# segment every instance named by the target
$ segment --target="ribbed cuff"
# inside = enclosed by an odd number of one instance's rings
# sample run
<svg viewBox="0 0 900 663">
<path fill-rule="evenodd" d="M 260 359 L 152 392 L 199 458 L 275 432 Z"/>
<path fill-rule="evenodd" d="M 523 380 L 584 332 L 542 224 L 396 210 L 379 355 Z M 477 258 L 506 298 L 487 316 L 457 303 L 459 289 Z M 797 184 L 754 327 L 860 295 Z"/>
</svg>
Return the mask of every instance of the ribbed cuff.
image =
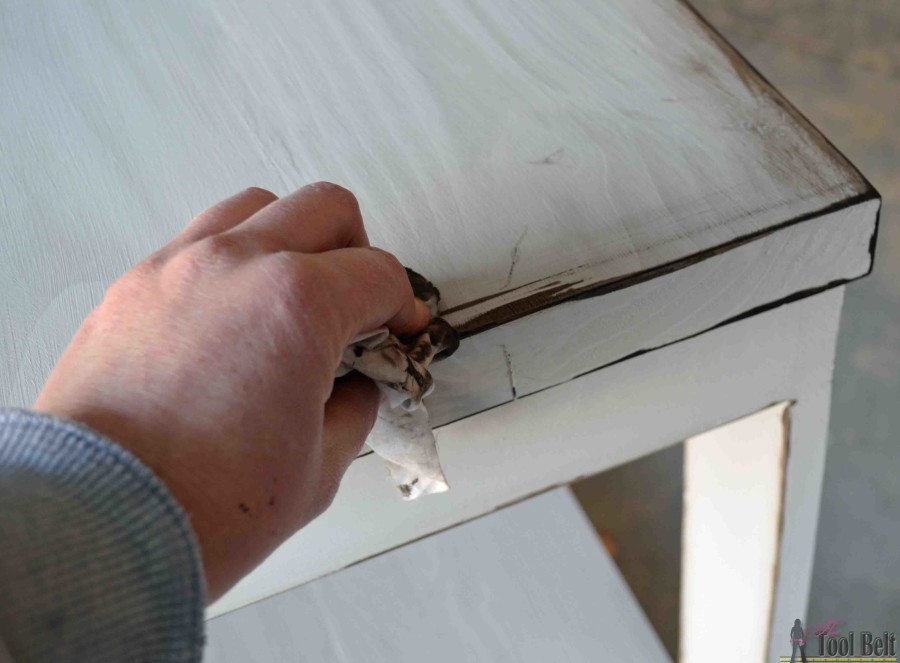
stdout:
<svg viewBox="0 0 900 663">
<path fill-rule="evenodd" d="M 129 452 L 88 428 L 74 422 L 21 409 L 0 409 L 0 636 L 18 663 L 93 661 L 201 662 L 204 642 L 205 585 L 198 543 L 184 511 L 159 479 Z"/>
</svg>

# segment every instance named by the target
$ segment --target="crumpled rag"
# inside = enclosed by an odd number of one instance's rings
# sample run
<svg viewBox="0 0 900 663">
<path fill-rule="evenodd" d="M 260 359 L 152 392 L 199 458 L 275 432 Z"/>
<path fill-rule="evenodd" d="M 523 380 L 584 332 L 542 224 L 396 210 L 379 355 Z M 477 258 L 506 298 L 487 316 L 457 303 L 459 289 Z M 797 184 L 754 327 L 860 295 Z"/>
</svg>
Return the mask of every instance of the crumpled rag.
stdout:
<svg viewBox="0 0 900 663">
<path fill-rule="evenodd" d="M 429 365 L 452 354 L 459 345 L 458 335 L 448 322 L 437 316 L 440 294 L 437 288 L 422 276 L 407 268 L 407 273 L 416 297 L 425 302 L 431 311 L 433 319 L 419 335 L 400 339 L 384 327 L 357 335 L 345 349 L 335 377 L 341 377 L 354 369 L 372 379 L 383 395 L 376 422 L 367 440 L 368 446 L 381 457 L 405 500 L 411 500 L 425 494 L 444 492 L 450 488 L 440 464 L 435 439 L 423 401 L 434 389 L 433 379 L 428 370 Z"/>
</svg>

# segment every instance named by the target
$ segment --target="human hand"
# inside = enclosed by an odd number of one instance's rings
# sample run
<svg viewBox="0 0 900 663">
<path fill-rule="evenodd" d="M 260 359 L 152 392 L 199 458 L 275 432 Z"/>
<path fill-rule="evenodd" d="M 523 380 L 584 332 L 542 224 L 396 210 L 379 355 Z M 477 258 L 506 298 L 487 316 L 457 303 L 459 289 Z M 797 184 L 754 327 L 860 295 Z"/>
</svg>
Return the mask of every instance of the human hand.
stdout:
<svg viewBox="0 0 900 663">
<path fill-rule="evenodd" d="M 33 409 L 81 422 L 120 444 L 153 470 L 187 511 L 200 544 L 207 585 L 207 602 L 213 602 L 290 536 L 328 508 L 345 473 L 374 423 L 380 396 L 373 382 L 357 374 L 333 381 L 343 348 L 357 334 L 386 324 L 397 335 L 411 334 L 425 327 L 431 317 L 425 305 L 414 298 L 403 266 L 390 254 L 370 247 L 357 202 L 349 190 L 318 182 L 281 199 L 262 189 L 248 189 L 202 212 L 171 242 L 138 264 L 111 285 L 100 305 L 90 313 L 52 371 Z"/>
</svg>

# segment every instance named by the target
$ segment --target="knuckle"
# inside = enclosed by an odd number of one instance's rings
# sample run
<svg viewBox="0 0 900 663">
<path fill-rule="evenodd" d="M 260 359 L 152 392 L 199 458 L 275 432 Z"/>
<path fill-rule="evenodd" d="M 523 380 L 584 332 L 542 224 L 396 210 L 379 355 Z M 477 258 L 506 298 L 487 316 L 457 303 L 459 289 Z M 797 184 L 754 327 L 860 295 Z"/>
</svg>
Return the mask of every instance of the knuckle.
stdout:
<svg viewBox="0 0 900 663">
<path fill-rule="evenodd" d="M 225 233 L 208 236 L 195 243 L 187 252 L 193 252 L 200 258 L 204 258 L 213 262 L 239 257 L 244 253 L 246 248 L 245 244 L 240 237 L 230 234 Z"/>
<path fill-rule="evenodd" d="M 172 251 L 168 245 L 157 250 L 135 265 L 133 269 L 137 272 L 144 273 L 156 273 L 164 266 L 171 256 Z"/>
<path fill-rule="evenodd" d="M 331 201 L 337 204 L 349 207 L 354 209 L 358 208 L 358 202 L 356 197 L 349 189 L 334 183 L 326 181 L 318 181 L 306 186 L 314 193 L 326 197 Z"/>
<path fill-rule="evenodd" d="M 116 281 L 113 285 L 123 281 L 144 281 L 155 278 L 163 268 L 167 261 L 156 254 L 154 254 L 142 260 L 132 267 Z"/>
<path fill-rule="evenodd" d="M 299 291 L 307 293 L 315 292 L 324 286 L 322 275 L 315 265 L 301 255 L 293 255 L 287 252 L 282 252 L 275 255 L 274 266 L 274 275 L 279 283 L 284 285 L 292 291 Z"/>
<path fill-rule="evenodd" d="M 136 302 L 146 301 L 146 297 L 151 297 L 152 288 L 159 278 L 161 271 L 153 266 L 145 260 L 135 265 L 108 286 L 103 295 L 101 305 L 106 310 L 128 309 Z"/>
<path fill-rule="evenodd" d="M 291 317 L 308 318 L 305 313 L 322 311 L 329 309 L 320 305 L 323 299 L 327 300 L 327 284 L 319 269 L 302 256 L 292 255 L 286 252 L 271 255 L 266 268 L 268 277 L 269 295 L 278 307 L 292 313 Z"/>
<path fill-rule="evenodd" d="M 401 262 L 393 253 L 377 247 L 370 247 L 370 249 L 374 254 L 378 260 L 382 262 L 391 272 L 403 272 L 405 275 L 405 269 Z"/>
<path fill-rule="evenodd" d="M 185 247 L 169 258 L 165 264 L 165 273 L 183 281 L 192 282 L 199 278 L 205 273 L 234 264 L 246 251 L 239 238 L 228 235 L 213 235 L 199 240 Z"/>
<path fill-rule="evenodd" d="M 405 267 L 397 256 L 385 250 L 371 246 L 371 249 L 384 270 L 385 276 L 389 280 L 392 287 L 398 287 L 411 290 Z"/>
<path fill-rule="evenodd" d="M 259 187 L 252 186 L 245 188 L 241 195 L 250 196 L 273 202 L 278 200 L 278 196 L 269 190 Z"/>
<path fill-rule="evenodd" d="M 117 279 L 108 286 L 105 296 L 108 299 L 113 299 L 120 295 L 131 297 L 148 284 L 157 279 L 172 257 L 171 247 L 167 245 L 155 251 L 134 265 Z"/>
<path fill-rule="evenodd" d="M 140 263 L 111 283 L 107 288 L 103 296 L 102 301 L 103 305 L 116 305 L 120 302 L 134 301 L 140 294 L 142 289 L 148 278 L 152 278 L 149 270 Z"/>
</svg>

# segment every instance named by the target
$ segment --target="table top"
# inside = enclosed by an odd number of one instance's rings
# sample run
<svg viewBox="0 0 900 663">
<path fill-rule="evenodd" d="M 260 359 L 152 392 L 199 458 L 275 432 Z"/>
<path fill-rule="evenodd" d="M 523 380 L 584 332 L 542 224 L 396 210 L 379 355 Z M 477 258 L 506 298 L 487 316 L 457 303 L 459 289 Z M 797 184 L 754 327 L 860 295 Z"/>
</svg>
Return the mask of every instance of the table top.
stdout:
<svg viewBox="0 0 900 663">
<path fill-rule="evenodd" d="M 877 197 L 870 185 L 811 125 L 685 4 L 677 0 L 492 2 L 338 0 L 298 3 L 282 0 L 198 4 L 162 0 L 151 3 L 73 3 L 46 11 L 34 2 L 12 7 L 2 37 L 0 151 L 0 388 L 5 403 L 28 405 L 81 320 L 122 272 L 167 241 L 204 207 L 251 184 L 283 194 L 310 181 L 331 180 L 352 189 L 360 201 L 370 239 L 440 285 L 451 320 L 466 334 L 476 333 L 584 293 L 612 290 L 677 269 L 792 224 Z"/>
</svg>

